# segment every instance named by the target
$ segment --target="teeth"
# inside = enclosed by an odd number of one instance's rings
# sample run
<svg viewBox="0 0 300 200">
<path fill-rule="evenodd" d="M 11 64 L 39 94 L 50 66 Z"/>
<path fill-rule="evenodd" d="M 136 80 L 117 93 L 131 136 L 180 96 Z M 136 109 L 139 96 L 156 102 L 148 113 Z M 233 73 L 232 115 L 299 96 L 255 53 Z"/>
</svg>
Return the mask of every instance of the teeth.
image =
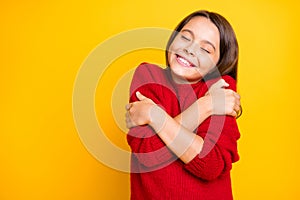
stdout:
<svg viewBox="0 0 300 200">
<path fill-rule="evenodd" d="M 179 60 L 185 64 L 187 65 L 191 65 L 190 64 L 188 61 L 181 57 L 179 57 Z"/>
</svg>

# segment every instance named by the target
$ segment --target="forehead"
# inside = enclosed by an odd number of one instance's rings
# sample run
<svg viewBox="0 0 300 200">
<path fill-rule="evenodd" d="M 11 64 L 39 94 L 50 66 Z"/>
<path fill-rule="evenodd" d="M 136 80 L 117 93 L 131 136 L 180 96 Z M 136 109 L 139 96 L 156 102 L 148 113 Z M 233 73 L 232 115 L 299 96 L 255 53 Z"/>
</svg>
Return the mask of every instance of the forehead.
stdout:
<svg viewBox="0 0 300 200">
<path fill-rule="evenodd" d="M 203 39 L 207 39 L 212 40 L 216 42 L 219 41 L 220 36 L 219 31 L 215 24 L 211 22 L 208 18 L 200 16 L 195 16 L 197 17 L 194 17 L 183 27 L 181 31 L 188 30 L 192 32 L 195 38 Z"/>
</svg>

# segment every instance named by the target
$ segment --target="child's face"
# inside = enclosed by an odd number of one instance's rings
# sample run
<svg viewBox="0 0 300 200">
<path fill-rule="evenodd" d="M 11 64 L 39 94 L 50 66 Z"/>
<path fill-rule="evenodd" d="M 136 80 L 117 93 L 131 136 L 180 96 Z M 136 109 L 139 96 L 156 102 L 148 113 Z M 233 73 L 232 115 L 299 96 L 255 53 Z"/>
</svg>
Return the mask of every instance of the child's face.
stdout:
<svg viewBox="0 0 300 200">
<path fill-rule="evenodd" d="M 218 29 L 209 19 L 199 16 L 191 19 L 182 29 L 175 38 L 171 45 L 169 49 L 168 58 L 173 78 L 175 82 L 180 83 L 194 83 L 200 80 L 215 67 L 219 59 L 220 55 L 219 44 L 220 46 L 220 35 Z"/>
</svg>

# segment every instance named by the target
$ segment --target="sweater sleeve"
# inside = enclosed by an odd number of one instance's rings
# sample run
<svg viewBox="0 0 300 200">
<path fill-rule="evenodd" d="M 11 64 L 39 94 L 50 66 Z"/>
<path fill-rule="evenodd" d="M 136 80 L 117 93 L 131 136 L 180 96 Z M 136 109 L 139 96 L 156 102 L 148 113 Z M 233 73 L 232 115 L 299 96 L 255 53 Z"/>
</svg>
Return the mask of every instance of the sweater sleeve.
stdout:
<svg viewBox="0 0 300 200">
<path fill-rule="evenodd" d="M 197 134 L 204 138 L 204 142 L 202 150 L 195 158 L 185 165 L 185 169 L 189 171 L 196 176 L 202 179 L 207 180 L 213 180 L 217 178 L 223 174 L 229 173 L 232 167 L 232 163 L 238 161 L 239 157 L 237 149 L 237 140 L 239 139 L 240 135 L 236 121 L 235 117 L 229 116 L 218 116 L 214 115 L 205 120 L 202 124 L 198 127 Z M 226 82 L 230 84 L 229 88 L 235 90 L 236 90 L 236 85 L 234 80 L 227 77 L 223 77 Z"/>
<path fill-rule="evenodd" d="M 146 167 L 159 167 L 165 164 L 170 163 L 170 161 L 176 159 L 175 155 L 168 149 L 162 140 L 158 137 L 153 129 L 148 125 L 138 126 L 130 129 L 127 135 L 127 141 L 132 151 L 132 156 L 135 156 L 137 161 L 142 164 Z M 157 104 L 161 106 L 164 110 L 166 108 L 162 100 L 165 94 L 166 89 L 160 81 L 161 79 L 165 79 L 165 77 L 161 77 L 162 69 L 158 69 L 158 67 L 148 64 L 142 64 L 137 68 L 133 77 L 130 89 L 130 102 L 139 101 L 135 95 L 135 91 L 140 91 L 142 94 L 151 99 Z"/>
</svg>

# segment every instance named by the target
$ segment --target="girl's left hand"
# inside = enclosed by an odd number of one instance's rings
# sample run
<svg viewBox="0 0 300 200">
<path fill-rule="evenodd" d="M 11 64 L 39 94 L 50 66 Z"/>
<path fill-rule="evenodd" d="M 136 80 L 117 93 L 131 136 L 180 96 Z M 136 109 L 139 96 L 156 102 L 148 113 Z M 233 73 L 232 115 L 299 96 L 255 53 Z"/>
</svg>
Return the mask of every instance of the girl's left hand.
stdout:
<svg viewBox="0 0 300 200">
<path fill-rule="evenodd" d="M 139 92 L 136 92 L 136 96 L 140 100 L 135 102 L 127 104 L 126 107 L 127 112 L 126 113 L 126 125 L 129 129 L 134 127 L 137 126 L 149 124 L 151 121 L 151 109 L 157 105 L 150 99 L 146 97 Z"/>
</svg>

